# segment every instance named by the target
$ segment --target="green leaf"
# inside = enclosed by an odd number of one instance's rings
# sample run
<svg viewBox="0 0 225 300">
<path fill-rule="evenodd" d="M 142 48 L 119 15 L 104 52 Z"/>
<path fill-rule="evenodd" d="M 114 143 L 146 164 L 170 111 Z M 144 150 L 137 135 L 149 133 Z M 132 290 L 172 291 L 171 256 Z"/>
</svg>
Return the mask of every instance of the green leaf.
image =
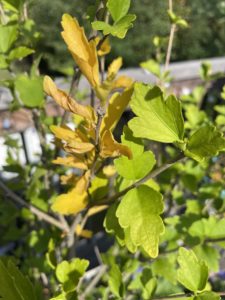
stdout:
<svg viewBox="0 0 225 300">
<path fill-rule="evenodd" d="M 123 177 L 127 179 L 135 180 L 140 179 L 147 175 L 152 169 L 156 162 L 154 155 L 151 151 L 146 151 L 146 152 L 129 160 L 127 157 L 123 156 L 119 158 L 114 160 L 114 162 L 117 172 Z"/>
<path fill-rule="evenodd" d="M 119 298 L 121 298 L 124 296 L 125 288 L 123 283 L 122 276 L 121 272 L 118 266 L 118 265 L 115 264 L 114 263 L 109 272 L 109 286 L 112 293 Z"/>
<path fill-rule="evenodd" d="M 57 264 L 57 261 L 55 247 L 55 243 L 53 239 L 51 238 L 48 245 L 48 252 L 46 254 L 46 260 L 49 265 L 52 269 L 55 269 Z"/>
<path fill-rule="evenodd" d="M 124 232 L 118 221 L 118 219 L 116 216 L 116 211 L 118 207 L 119 204 L 118 203 L 114 203 L 108 208 L 104 221 L 104 226 L 106 230 L 106 232 L 115 234 L 118 241 L 121 245 L 124 245 Z"/>
<path fill-rule="evenodd" d="M 221 115 L 217 116 L 215 121 L 218 126 L 224 126 L 225 124 L 225 116 Z"/>
<path fill-rule="evenodd" d="M 206 264 L 203 260 L 197 258 L 193 251 L 192 250 L 188 250 L 184 248 L 180 248 L 179 250 L 178 261 L 180 267 L 179 268 L 177 272 L 177 280 L 185 287 L 189 290 L 194 292 L 201 291 L 205 288 L 208 278 L 208 268 Z"/>
<path fill-rule="evenodd" d="M 107 23 L 102 21 L 98 21 L 92 22 L 92 26 L 94 30 L 98 30 L 103 31 L 103 34 L 106 35 L 111 34 L 111 35 L 119 38 L 122 39 L 124 38 L 128 30 L 133 27 L 133 23 L 132 23 L 136 18 L 136 16 L 130 14 L 123 17 L 118 21 L 113 24 L 114 25 L 110 25 Z"/>
<path fill-rule="evenodd" d="M 201 78 L 205 81 L 210 79 L 210 75 L 212 74 L 212 68 L 211 63 L 210 63 L 206 61 L 201 64 L 200 74 Z"/>
<path fill-rule="evenodd" d="M 189 156 L 197 161 L 201 162 L 213 156 L 217 155 L 219 151 L 225 150 L 225 140 L 223 137 L 221 132 L 216 129 L 216 127 L 209 125 L 205 125 L 207 126 L 202 127 L 195 132 L 190 138 L 187 144 L 187 149 L 186 147 L 185 155 Z"/>
<path fill-rule="evenodd" d="M 15 25 L 0 25 L 0 53 L 6 53 L 10 48 L 17 38 L 18 34 L 18 27 Z"/>
<path fill-rule="evenodd" d="M 158 86 L 152 87 L 149 85 L 138 83 L 135 86 L 134 93 L 130 105 L 133 111 L 137 116 L 129 122 L 129 126 L 133 132 L 135 137 L 140 137 L 165 143 L 182 142 L 183 138 L 184 130 L 184 123 L 181 110 L 181 105 L 179 101 L 173 96 L 169 96 L 165 102 L 162 91 Z"/>
<path fill-rule="evenodd" d="M 151 299 L 155 292 L 157 284 L 157 280 L 152 275 L 151 269 L 146 267 L 140 272 L 142 273 L 138 273 L 128 287 L 129 290 L 141 290 L 142 296 L 141 300 L 142 299 Z"/>
<path fill-rule="evenodd" d="M 155 292 L 157 286 L 157 282 L 156 278 L 153 278 L 152 275 L 151 269 L 147 268 L 144 268 L 141 275 L 140 280 L 142 284 L 143 288 L 142 289 L 142 298 L 145 299 L 151 299 Z"/>
<path fill-rule="evenodd" d="M 192 299 L 194 300 L 219 300 L 222 298 L 219 295 L 211 291 L 208 291 L 204 292 L 200 294 L 199 294 Z"/>
<path fill-rule="evenodd" d="M 0 296 L 4 298 L 2 299 L 9 300 L 28 300 L 33 299 L 33 300 L 37 299 L 32 285 L 28 278 L 23 275 L 13 263 L 9 260 L 6 266 L 1 260 L 0 263 Z"/>
<path fill-rule="evenodd" d="M 161 74 L 160 65 L 156 60 L 151 59 L 147 61 L 141 63 L 140 66 L 144 69 L 150 72 L 155 75 L 155 76 L 160 77 Z"/>
<path fill-rule="evenodd" d="M 10 60 L 21 59 L 35 52 L 33 51 L 35 50 L 22 46 L 20 47 L 14 48 L 14 49 L 10 51 L 8 58 Z"/>
<path fill-rule="evenodd" d="M 211 271 L 218 272 L 219 270 L 219 265 L 220 255 L 218 249 L 215 248 L 215 247 L 208 245 L 199 245 L 195 247 L 194 246 L 193 250 L 197 256 L 199 258 L 203 259 L 207 264 L 210 270 Z"/>
<path fill-rule="evenodd" d="M 112 17 L 115 22 L 119 20 L 126 15 L 130 7 L 130 0 L 108 0 L 107 5 L 107 7 Z"/>
<path fill-rule="evenodd" d="M 164 257 L 160 257 L 155 260 L 152 265 L 152 270 L 154 275 L 162 276 L 173 284 L 175 284 L 177 283 L 176 278 L 176 271 L 174 267 L 176 258 L 174 256 L 170 256 L 168 255 Z"/>
<path fill-rule="evenodd" d="M 118 207 L 119 203 L 114 203 L 116 204 L 111 205 L 107 211 L 104 222 L 104 226 L 106 230 L 106 232 L 114 234 L 119 244 L 122 246 L 126 245 L 127 248 L 130 252 L 135 253 L 137 248 L 133 243 L 130 236 L 130 232 L 129 228 L 125 229 L 122 228 L 119 223 L 118 219 L 116 215 L 116 211 Z"/>
<path fill-rule="evenodd" d="M 77 258 L 75 259 L 74 259 L 70 262 L 66 261 L 62 261 L 56 268 L 56 274 L 57 278 L 63 285 L 63 290 L 66 292 L 71 292 L 75 290 L 79 281 L 79 280 L 83 275 L 89 264 L 88 260 L 82 259 Z"/>
<path fill-rule="evenodd" d="M 65 293 L 64 292 L 60 294 L 55 297 L 54 297 L 49 300 L 78 300 L 77 294 L 78 293 L 74 292 Z"/>
<path fill-rule="evenodd" d="M 43 106 L 44 102 L 43 82 L 42 78 L 38 77 L 30 78 L 29 77 L 25 75 L 20 75 L 15 81 L 15 87 L 19 95 L 20 99 L 23 103 L 25 106 L 33 108 L 34 107 L 39 107 Z"/>
<path fill-rule="evenodd" d="M 9 4 L 17 10 L 19 10 L 19 9 L 23 4 L 25 1 L 26 0 L 5 0 L 3 1 Z"/>
<path fill-rule="evenodd" d="M 123 134 L 121 138 L 122 144 L 126 145 L 131 151 L 134 158 L 140 155 L 144 152 L 144 146 L 142 140 L 142 139 L 134 137 L 133 134 L 133 132 L 126 126 L 124 126 L 123 130 Z"/>
<path fill-rule="evenodd" d="M 176 15 L 173 11 L 169 10 L 168 9 L 168 13 L 170 20 L 170 22 L 173 24 L 177 24 L 175 25 L 179 26 L 183 28 L 187 28 L 188 27 L 188 23 L 185 21 L 187 20 L 185 20 L 179 16 Z"/>
<path fill-rule="evenodd" d="M 220 113 L 221 114 L 225 115 L 225 105 L 215 105 L 214 108 L 214 110 Z"/>
<path fill-rule="evenodd" d="M 135 246 L 141 246 L 146 252 L 150 256 L 155 258 L 158 254 L 158 249 L 159 237 L 164 231 L 164 226 L 162 220 L 159 215 L 163 212 L 163 206 L 162 195 L 158 192 L 147 186 L 143 185 L 135 189 L 129 191 L 124 197 L 120 203 L 116 213 L 121 227 L 126 229 L 130 228 L 130 236 L 131 240 Z"/>
<path fill-rule="evenodd" d="M 212 216 L 207 219 L 202 219 L 193 223 L 189 229 L 189 233 L 193 236 L 196 236 L 202 238 L 207 238 L 216 239 L 225 237 L 224 229 L 225 227 L 225 219 L 218 219 L 215 217 Z"/>
<path fill-rule="evenodd" d="M 6 55 L 1 55 L 0 53 L 0 69 L 7 69 L 9 65 L 5 56 Z"/>
<path fill-rule="evenodd" d="M 207 116 L 205 112 L 204 111 L 200 111 L 196 105 L 191 105 L 193 104 L 186 106 L 186 110 L 185 115 L 188 121 L 188 123 L 185 123 L 186 128 L 194 129 L 195 127 L 204 122 L 207 118 Z"/>
</svg>

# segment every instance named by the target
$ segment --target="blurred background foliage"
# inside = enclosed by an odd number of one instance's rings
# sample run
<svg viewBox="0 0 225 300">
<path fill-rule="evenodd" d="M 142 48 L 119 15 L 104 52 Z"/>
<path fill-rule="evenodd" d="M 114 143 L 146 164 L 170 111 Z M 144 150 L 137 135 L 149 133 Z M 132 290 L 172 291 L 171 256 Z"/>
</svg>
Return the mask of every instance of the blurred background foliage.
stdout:
<svg viewBox="0 0 225 300">
<path fill-rule="evenodd" d="M 182 29 L 177 32 L 174 45 L 172 60 L 179 61 L 193 59 L 222 56 L 224 55 L 225 32 L 225 1 L 221 0 L 174 0 L 174 11 L 187 20 L 190 25 L 188 29 Z M 63 13 L 67 12 L 77 17 L 83 25 L 85 23 L 87 7 L 94 4 L 95 0 L 87 0 L 83 1 L 77 0 L 70 1 L 54 0 L 54 6 L 51 1 L 41 0 L 31 0 L 29 4 L 28 10 L 30 17 L 34 19 L 38 29 L 41 33 L 41 37 L 38 42 L 37 49 L 44 54 L 41 66 L 44 72 L 51 72 L 55 73 L 68 66 L 71 65 L 72 60 L 67 52 L 66 47 L 58 33 L 61 29 L 60 21 Z M 153 44 L 153 36 L 168 36 L 170 25 L 167 13 L 167 1 L 149 0 L 133 1 L 132 2 L 131 12 L 137 15 L 137 19 L 134 28 L 128 32 L 126 39 L 122 43 L 115 38 L 110 38 L 113 45 L 112 51 L 108 59 L 110 62 L 114 57 L 121 56 L 124 58 L 124 67 L 131 67 L 136 66 L 142 61 L 149 58 L 154 57 L 155 50 Z"/>
</svg>

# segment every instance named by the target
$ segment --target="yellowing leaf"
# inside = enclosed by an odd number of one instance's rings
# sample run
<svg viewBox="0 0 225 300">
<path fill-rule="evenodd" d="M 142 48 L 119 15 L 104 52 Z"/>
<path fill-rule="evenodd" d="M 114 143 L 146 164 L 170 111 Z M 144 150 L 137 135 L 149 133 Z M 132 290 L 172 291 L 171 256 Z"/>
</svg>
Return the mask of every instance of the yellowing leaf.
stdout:
<svg viewBox="0 0 225 300">
<path fill-rule="evenodd" d="M 45 76 L 43 85 L 44 87 L 44 91 L 56 101 L 62 108 L 75 114 L 77 114 L 83 117 L 92 122 L 96 121 L 95 120 L 95 114 L 93 108 L 89 106 L 85 106 L 78 103 L 65 92 L 57 88 L 55 84 L 49 76 Z"/>
<path fill-rule="evenodd" d="M 61 214 L 67 215 L 70 214 L 76 214 L 81 211 L 87 206 L 88 202 L 88 195 L 86 191 L 85 190 L 82 194 L 78 194 L 77 191 L 76 187 L 69 192 L 65 194 L 58 196 L 52 206 L 52 210 Z"/>
<path fill-rule="evenodd" d="M 120 57 L 116 58 L 118 59 L 113 60 L 113 62 L 109 65 L 107 74 L 107 78 L 114 79 L 122 65 L 122 58 Z"/>
<path fill-rule="evenodd" d="M 114 80 L 119 70 L 122 65 L 122 58 L 120 57 L 116 59 L 115 59 L 108 68 L 107 77 L 101 85 L 96 88 L 96 94 L 100 100 L 103 104 L 106 102 L 109 95 L 112 90 Z"/>
<path fill-rule="evenodd" d="M 111 157 L 116 157 L 122 155 L 129 157 L 127 158 L 132 158 L 132 154 L 130 150 L 127 146 L 120 144 L 114 140 L 112 133 L 108 130 L 104 131 L 101 141 L 101 149 L 100 156 L 104 157 L 102 158 Z"/>
<path fill-rule="evenodd" d="M 78 142 L 71 140 L 63 147 L 66 152 L 78 154 L 86 153 L 92 151 L 94 149 L 94 145 L 90 143 Z"/>
<path fill-rule="evenodd" d="M 78 158 L 74 156 L 69 156 L 65 157 L 59 157 L 51 162 L 55 163 L 54 164 L 66 165 L 64 166 L 71 167 L 86 170 L 88 169 L 87 164 L 81 159 Z"/>
<path fill-rule="evenodd" d="M 111 131 L 113 130 L 120 119 L 130 100 L 133 92 L 133 86 L 129 89 L 125 90 L 122 94 L 117 94 L 119 93 L 114 94 L 109 101 L 109 104 L 105 115 L 102 122 L 100 131 L 101 135 L 103 134 L 105 130 L 109 130 Z"/>
<path fill-rule="evenodd" d="M 108 52 L 109 54 L 111 50 L 111 46 L 109 42 L 109 38 L 107 37 L 101 44 L 99 50 L 97 52 L 98 56 L 104 56 L 108 54 Z M 95 38 L 96 46 L 99 47 L 99 42 L 101 41 L 100 37 L 97 37 Z"/>
<path fill-rule="evenodd" d="M 125 75 L 121 75 L 123 76 L 120 76 L 114 81 L 112 86 L 112 90 L 124 88 L 128 88 L 132 85 L 134 81 L 129 77 Z"/>
<path fill-rule="evenodd" d="M 109 166 L 105 166 L 103 169 L 103 174 L 107 177 L 111 177 L 115 175 L 116 173 L 116 169 L 114 165 L 107 165 Z"/>
<path fill-rule="evenodd" d="M 98 206 L 90 208 L 88 212 L 88 216 L 91 216 L 96 214 L 108 208 L 108 205 L 100 205 L 102 206 Z"/>
<path fill-rule="evenodd" d="M 64 14 L 62 18 L 62 26 L 64 30 L 62 33 L 62 37 L 67 45 L 69 50 L 84 76 L 88 79 L 89 82 L 94 88 L 99 85 L 99 68 L 95 41 L 93 40 L 89 42 L 88 41 L 85 35 L 84 30 L 81 26 L 80 28 L 78 21 L 68 14 Z"/>
<path fill-rule="evenodd" d="M 78 180 L 77 175 L 76 175 L 72 173 L 71 174 L 65 175 L 60 176 L 60 181 L 62 185 L 66 185 L 71 184 L 69 185 L 74 185 L 77 181 Z"/>
<path fill-rule="evenodd" d="M 77 182 L 75 187 L 68 192 L 69 193 L 63 194 L 58 196 L 52 206 L 52 210 L 61 214 L 67 215 L 72 214 L 76 214 L 83 210 L 87 205 L 88 203 L 88 194 L 86 190 L 87 190 L 88 181 L 90 176 L 90 171 L 87 171 Z"/>
<path fill-rule="evenodd" d="M 72 140 L 76 138 L 76 135 L 74 131 L 68 127 L 65 126 L 63 127 L 53 125 L 51 126 L 50 127 L 51 130 L 57 138 L 63 140 L 67 141 Z"/>
<path fill-rule="evenodd" d="M 80 224 L 79 223 L 76 227 L 75 231 L 77 235 L 85 238 L 91 238 L 93 236 L 93 232 L 89 230 L 83 229 L 82 228 Z"/>
</svg>

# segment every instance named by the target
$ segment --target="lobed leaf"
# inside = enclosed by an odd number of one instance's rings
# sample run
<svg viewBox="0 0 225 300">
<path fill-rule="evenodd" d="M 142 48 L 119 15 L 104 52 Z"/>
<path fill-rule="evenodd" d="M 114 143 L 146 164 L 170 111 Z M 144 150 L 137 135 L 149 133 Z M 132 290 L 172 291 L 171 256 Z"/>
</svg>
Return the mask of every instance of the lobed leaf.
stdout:
<svg viewBox="0 0 225 300">
<path fill-rule="evenodd" d="M 185 150 L 185 155 L 186 155 L 200 162 L 201 162 L 211 157 L 216 155 L 221 151 L 225 150 L 225 139 L 220 131 L 217 130 L 216 127 L 209 125 L 205 125 L 197 130 L 190 138 L 188 141 L 186 151 Z"/>
<path fill-rule="evenodd" d="M 158 86 L 152 87 L 148 85 L 140 83 L 136 83 L 130 105 L 133 111 L 137 116 L 129 122 L 129 126 L 133 132 L 135 137 L 140 137 L 165 143 L 183 142 L 184 127 L 184 123 L 181 109 L 181 105 L 179 101 L 174 96 L 170 96 L 165 100 L 164 100 L 162 91 Z"/>
<path fill-rule="evenodd" d="M 132 241 L 135 246 L 141 246 L 146 252 L 149 256 L 153 257 L 157 257 L 158 253 L 159 236 L 164 232 L 164 226 L 162 220 L 159 215 L 163 212 L 163 206 L 162 195 L 158 192 L 147 186 L 143 185 L 139 187 L 129 191 L 124 197 L 119 205 L 116 213 L 121 227 L 130 230 L 130 236 Z"/>
<path fill-rule="evenodd" d="M 206 264 L 203 260 L 197 258 L 193 251 L 181 247 L 179 250 L 178 261 L 180 267 L 179 268 L 177 272 L 177 280 L 185 287 L 189 290 L 194 292 L 201 291 L 205 288 L 208 278 L 208 268 Z"/>
<path fill-rule="evenodd" d="M 117 21 L 126 15 L 130 7 L 130 0 L 108 0 L 107 5 L 107 7 L 112 17 L 115 22 Z"/>
</svg>

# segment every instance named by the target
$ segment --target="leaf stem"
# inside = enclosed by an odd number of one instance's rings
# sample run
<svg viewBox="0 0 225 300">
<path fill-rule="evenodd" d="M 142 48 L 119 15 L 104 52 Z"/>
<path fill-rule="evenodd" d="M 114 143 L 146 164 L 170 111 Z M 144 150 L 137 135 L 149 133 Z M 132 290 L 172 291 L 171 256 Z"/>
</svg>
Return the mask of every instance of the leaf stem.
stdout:
<svg viewBox="0 0 225 300">
<path fill-rule="evenodd" d="M 129 191 L 134 188 L 136 188 L 138 187 L 147 181 L 157 176 L 169 168 L 176 163 L 181 161 L 185 159 L 186 158 L 182 152 L 181 154 L 176 157 L 176 158 L 171 160 L 159 167 L 154 170 L 149 172 L 145 177 L 132 184 L 126 188 L 109 198 L 104 198 L 93 205 L 99 205 L 110 204 L 112 203 L 119 198 L 124 195 Z"/>
</svg>

